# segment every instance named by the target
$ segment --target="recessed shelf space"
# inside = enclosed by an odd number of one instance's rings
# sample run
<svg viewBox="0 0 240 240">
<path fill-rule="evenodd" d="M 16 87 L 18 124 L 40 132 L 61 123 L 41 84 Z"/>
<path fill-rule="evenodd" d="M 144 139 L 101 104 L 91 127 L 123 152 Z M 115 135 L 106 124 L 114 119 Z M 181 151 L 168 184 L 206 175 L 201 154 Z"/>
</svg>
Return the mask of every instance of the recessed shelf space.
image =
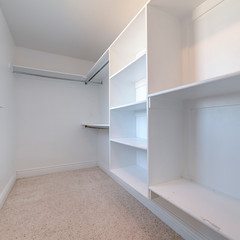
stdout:
<svg viewBox="0 0 240 240">
<path fill-rule="evenodd" d="M 196 84 L 167 93 L 155 95 L 150 98 L 151 103 L 149 111 L 149 146 L 148 150 L 149 158 L 149 182 L 150 190 L 193 217 L 225 236 L 231 239 L 239 239 L 240 235 L 236 222 L 240 217 L 240 192 L 238 184 L 240 181 L 240 164 L 239 160 L 240 152 L 240 103 L 239 84 L 240 78 L 236 76 L 228 78 Z"/>
<path fill-rule="evenodd" d="M 116 169 L 112 169 L 111 172 L 123 181 L 129 185 L 133 188 L 138 192 L 142 194 L 144 197 L 148 198 L 148 194 L 147 175 L 147 170 L 143 168 L 136 165 L 134 166 L 130 166 L 122 168 Z"/>
<path fill-rule="evenodd" d="M 239 227 L 240 211 L 240 202 L 234 199 L 225 196 L 225 195 L 217 193 L 192 181 L 185 179 L 179 179 L 152 186 L 150 186 L 150 190 L 161 197 L 174 205 L 191 216 L 203 223 L 207 225 L 214 230 L 231 239 L 240 239 Z"/>
<path fill-rule="evenodd" d="M 110 139 L 129 138 L 134 138 L 147 139 L 147 115 L 146 110 L 128 111 L 124 110 L 120 109 L 122 110 L 114 110 L 110 111 Z"/>
<path fill-rule="evenodd" d="M 147 105 L 147 101 L 140 101 L 142 102 L 138 102 L 129 104 L 121 105 L 117 107 L 110 108 L 111 111 L 117 110 L 130 111 L 137 111 L 146 110 Z"/>
<path fill-rule="evenodd" d="M 125 68 L 120 72 L 119 72 L 110 79 L 110 96 L 111 108 L 116 107 L 127 104 L 130 104 L 138 101 L 142 101 L 146 100 L 147 96 L 147 90 L 146 67 L 146 55 L 144 55 L 137 60 L 133 62 Z"/>
<path fill-rule="evenodd" d="M 148 182 L 147 159 L 147 151 L 135 148 L 134 148 L 113 142 L 110 143 L 111 151 L 111 172 L 114 174 L 127 184 L 143 195 L 143 196 L 148 197 Z"/>
<path fill-rule="evenodd" d="M 147 141 L 146 139 L 138 138 L 117 138 L 113 139 L 110 139 L 111 142 L 113 142 L 129 146 L 136 148 L 142 149 L 143 150 L 147 150 Z"/>
</svg>

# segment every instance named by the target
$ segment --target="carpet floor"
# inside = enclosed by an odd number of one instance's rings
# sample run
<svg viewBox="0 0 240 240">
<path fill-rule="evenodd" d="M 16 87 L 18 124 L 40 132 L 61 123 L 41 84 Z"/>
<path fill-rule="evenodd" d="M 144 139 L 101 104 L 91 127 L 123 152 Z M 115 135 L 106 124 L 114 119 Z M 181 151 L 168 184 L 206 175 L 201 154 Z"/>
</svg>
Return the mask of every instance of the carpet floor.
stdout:
<svg viewBox="0 0 240 240">
<path fill-rule="evenodd" d="M 37 177 L 21 179 L 17 180 L 3 207 L 0 211 L 0 239 L 3 240 L 102 240 L 178 240 L 183 239 L 173 231 L 119 185 L 103 172 L 98 167 L 86 169 L 46 175 Z"/>
</svg>

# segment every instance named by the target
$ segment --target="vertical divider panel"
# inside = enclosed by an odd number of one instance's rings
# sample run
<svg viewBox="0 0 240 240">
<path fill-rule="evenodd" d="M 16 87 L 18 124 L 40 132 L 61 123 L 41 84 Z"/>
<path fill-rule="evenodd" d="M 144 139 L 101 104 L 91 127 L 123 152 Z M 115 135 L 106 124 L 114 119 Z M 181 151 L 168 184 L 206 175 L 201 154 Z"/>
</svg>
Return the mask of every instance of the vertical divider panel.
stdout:
<svg viewBox="0 0 240 240">
<path fill-rule="evenodd" d="M 180 22 L 178 18 L 164 12 L 159 8 L 154 6 L 148 5 L 147 8 L 147 23 L 148 61 L 148 93 L 150 94 L 154 93 L 181 85 L 181 70 L 182 66 L 181 59 L 182 58 L 181 54 L 181 26 Z"/>
</svg>

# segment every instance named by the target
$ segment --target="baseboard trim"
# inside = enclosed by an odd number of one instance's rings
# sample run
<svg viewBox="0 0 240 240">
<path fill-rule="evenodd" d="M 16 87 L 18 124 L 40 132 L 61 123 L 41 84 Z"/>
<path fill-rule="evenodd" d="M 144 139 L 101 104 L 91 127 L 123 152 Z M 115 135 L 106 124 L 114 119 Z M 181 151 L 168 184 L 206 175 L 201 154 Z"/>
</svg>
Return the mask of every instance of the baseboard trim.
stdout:
<svg viewBox="0 0 240 240">
<path fill-rule="evenodd" d="M 80 169 L 93 167 L 98 166 L 98 165 L 97 161 L 90 161 L 86 162 L 77 163 L 58 165 L 45 167 L 35 168 L 22 170 L 18 170 L 16 171 L 16 175 L 17 179 L 22 178 L 24 178 L 38 176 L 53 173 L 68 171 L 76 170 Z"/>
<path fill-rule="evenodd" d="M 207 240 L 211 239 L 211 240 L 215 239 L 219 240 L 226 239 L 217 233 L 212 231 L 206 227 L 202 226 L 195 222 L 187 221 L 190 223 L 189 224 L 185 221 L 177 216 L 168 209 L 165 207 L 161 206 L 161 204 L 156 201 L 149 200 L 136 191 L 131 187 L 113 174 L 107 169 L 103 168 L 99 165 L 100 170 L 101 169 L 107 174 L 115 181 L 119 184 L 125 189 L 140 202 L 154 214 L 181 236 L 186 240 Z"/>
<path fill-rule="evenodd" d="M 9 180 L 5 187 L 3 189 L 1 193 L 0 194 L 0 209 L 2 208 L 7 198 L 15 183 L 16 179 L 16 175 L 14 174 Z"/>
</svg>

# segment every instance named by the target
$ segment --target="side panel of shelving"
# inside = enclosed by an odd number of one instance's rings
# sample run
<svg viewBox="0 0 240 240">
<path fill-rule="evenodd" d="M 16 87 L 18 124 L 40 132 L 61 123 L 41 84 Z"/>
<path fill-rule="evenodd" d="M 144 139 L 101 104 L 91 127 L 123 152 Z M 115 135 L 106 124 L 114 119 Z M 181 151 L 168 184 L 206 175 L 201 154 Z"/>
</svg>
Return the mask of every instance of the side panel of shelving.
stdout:
<svg viewBox="0 0 240 240">
<path fill-rule="evenodd" d="M 147 39 L 148 47 L 147 45 L 148 61 L 148 93 L 151 94 L 163 90 L 181 85 L 181 50 L 181 25 L 179 21 L 176 17 L 170 15 L 162 11 L 161 9 L 154 6 L 148 5 L 147 8 Z"/>
<path fill-rule="evenodd" d="M 110 127 L 111 125 L 110 132 L 110 138 L 131 138 L 136 137 L 136 121 L 135 112 L 129 111 L 121 111 L 117 110 L 115 111 L 111 111 L 110 114 Z"/>
<path fill-rule="evenodd" d="M 99 105 L 100 105 L 99 109 L 101 122 L 103 122 L 108 123 L 108 127 L 109 129 L 109 65 L 102 70 L 103 73 L 101 75 L 101 80 L 103 83 L 99 88 L 100 94 Z M 108 170 L 109 168 L 109 131 L 107 130 L 100 130 L 102 131 L 98 131 L 98 162 L 101 167 Z"/>
<path fill-rule="evenodd" d="M 155 98 L 151 98 L 151 106 L 149 110 L 149 167 L 149 186 L 159 183 L 167 181 L 181 177 L 183 173 L 184 167 L 183 150 L 184 144 L 183 125 L 183 121 L 182 104 L 175 101 L 159 101 Z"/>
</svg>

